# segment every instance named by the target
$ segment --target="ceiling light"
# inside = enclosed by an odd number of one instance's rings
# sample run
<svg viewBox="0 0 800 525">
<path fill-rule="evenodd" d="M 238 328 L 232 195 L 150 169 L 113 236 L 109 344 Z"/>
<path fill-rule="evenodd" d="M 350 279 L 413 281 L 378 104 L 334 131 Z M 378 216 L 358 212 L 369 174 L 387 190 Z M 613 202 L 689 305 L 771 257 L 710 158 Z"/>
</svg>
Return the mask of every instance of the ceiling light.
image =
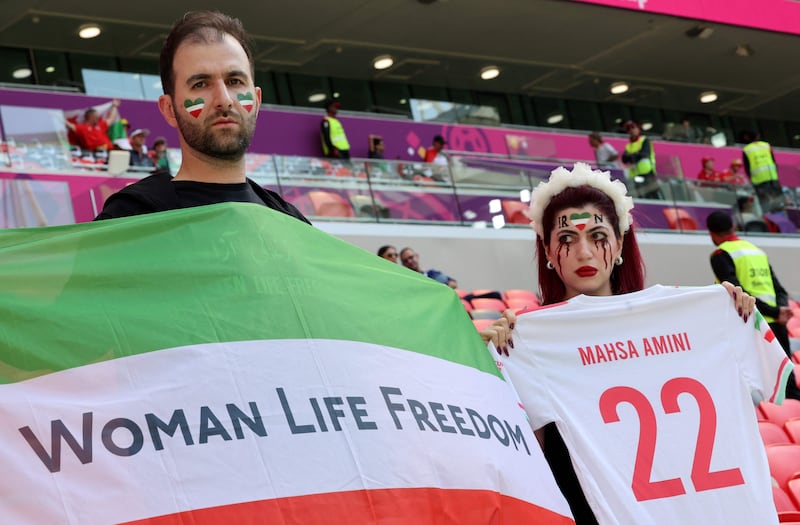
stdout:
<svg viewBox="0 0 800 525">
<path fill-rule="evenodd" d="M 613 82 L 610 87 L 610 92 L 613 94 L 621 94 L 627 92 L 629 89 L 629 85 L 625 82 Z"/>
<path fill-rule="evenodd" d="M 313 93 L 308 97 L 308 101 L 312 103 L 316 103 L 321 102 L 326 99 L 326 93 L 316 92 L 314 93 Z"/>
<path fill-rule="evenodd" d="M 89 39 L 97 37 L 101 32 L 101 28 L 96 24 L 85 24 L 80 27 L 78 33 L 79 37 L 83 39 Z"/>
<path fill-rule="evenodd" d="M 394 63 L 394 59 L 389 55 L 381 55 L 374 59 L 372 64 L 374 68 L 378 70 L 382 70 L 390 68 Z"/>
<path fill-rule="evenodd" d="M 702 93 L 701 92 L 699 99 L 701 103 L 705 104 L 715 102 L 718 98 L 718 94 L 714 91 L 707 91 Z"/>
<path fill-rule="evenodd" d="M 480 78 L 484 80 L 490 80 L 498 77 L 500 73 L 499 67 L 491 65 L 493 66 L 487 66 L 481 69 L 480 74 Z"/>
<path fill-rule="evenodd" d="M 19 67 L 12 72 L 12 77 L 15 79 L 24 79 L 30 77 L 32 74 L 32 70 L 27 67 Z"/>
<path fill-rule="evenodd" d="M 738 44 L 735 50 L 736 55 L 744 58 L 752 56 L 754 54 L 754 50 L 747 44 Z"/>
<path fill-rule="evenodd" d="M 554 113 L 550 115 L 549 115 L 546 120 L 548 124 L 557 124 L 563 121 L 564 117 L 565 116 L 561 113 Z"/>
<path fill-rule="evenodd" d="M 55 67 L 53 66 L 48 66 L 45 68 L 45 72 L 48 73 L 52 73 L 55 71 Z"/>
<path fill-rule="evenodd" d="M 697 25 L 687 30 L 685 34 L 689 37 L 692 38 L 708 39 L 714 33 L 714 29 L 708 26 Z"/>
</svg>

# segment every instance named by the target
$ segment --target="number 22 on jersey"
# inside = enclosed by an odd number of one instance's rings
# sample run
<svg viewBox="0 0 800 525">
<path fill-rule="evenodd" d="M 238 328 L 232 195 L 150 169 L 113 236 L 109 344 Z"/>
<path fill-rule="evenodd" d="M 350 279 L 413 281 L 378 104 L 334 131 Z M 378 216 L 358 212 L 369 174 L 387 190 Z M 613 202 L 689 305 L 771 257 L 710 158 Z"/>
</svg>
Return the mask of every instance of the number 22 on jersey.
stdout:
<svg viewBox="0 0 800 525">
<path fill-rule="evenodd" d="M 678 478 L 655 481 L 651 481 L 651 473 L 654 460 L 657 431 L 657 417 L 653 406 L 643 393 L 631 387 L 617 386 L 605 390 L 598 401 L 602 420 L 607 424 L 621 421 L 616 408 L 622 403 L 629 403 L 636 411 L 639 421 L 640 430 L 632 480 L 632 490 L 637 501 L 643 501 L 678 496 L 686 493 L 683 482 Z M 683 377 L 668 380 L 661 389 L 661 405 L 666 415 L 680 412 L 678 397 L 682 394 L 688 394 L 695 399 L 699 412 L 699 425 L 694 456 L 691 469 L 691 481 L 697 492 L 744 484 L 744 480 L 739 468 L 733 468 L 711 472 L 710 468 L 717 423 L 716 409 L 712 397 L 703 384 L 694 379 Z"/>
</svg>

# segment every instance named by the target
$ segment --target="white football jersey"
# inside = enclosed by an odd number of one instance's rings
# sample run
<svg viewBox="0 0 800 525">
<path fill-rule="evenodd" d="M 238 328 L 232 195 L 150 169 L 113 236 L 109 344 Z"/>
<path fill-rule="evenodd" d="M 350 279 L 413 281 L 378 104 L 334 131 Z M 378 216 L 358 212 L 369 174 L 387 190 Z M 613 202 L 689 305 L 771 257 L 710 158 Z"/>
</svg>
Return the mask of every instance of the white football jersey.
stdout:
<svg viewBox="0 0 800 525">
<path fill-rule="evenodd" d="M 601 525 L 691 524 L 777 524 L 767 460 L 754 415 L 754 402 L 765 400 L 781 403 L 792 366 L 762 316 L 756 312 L 745 324 L 737 314 L 724 287 L 718 286 L 678 288 L 655 286 L 639 292 L 609 297 L 578 296 L 566 302 L 519 315 L 511 357 L 501 358 L 502 366 L 519 394 L 534 428 L 555 422 L 569 450 L 577 474 L 588 501 Z"/>
</svg>

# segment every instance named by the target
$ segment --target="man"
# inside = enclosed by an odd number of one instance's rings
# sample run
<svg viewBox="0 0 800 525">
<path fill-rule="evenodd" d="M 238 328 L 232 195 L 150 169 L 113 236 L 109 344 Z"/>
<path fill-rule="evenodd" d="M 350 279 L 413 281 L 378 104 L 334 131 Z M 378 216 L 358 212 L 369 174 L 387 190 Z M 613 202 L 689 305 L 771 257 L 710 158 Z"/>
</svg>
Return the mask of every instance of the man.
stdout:
<svg viewBox="0 0 800 525">
<path fill-rule="evenodd" d="M 326 115 L 322 121 L 320 131 L 321 135 L 323 152 L 325 157 L 346 160 L 350 158 L 350 146 L 345 133 L 344 128 L 341 123 L 336 117 L 341 104 L 338 100 L 330 99 L 326 101 Z"/>
<path fill-rule="evenodd" d="M 442 135 L 435 135 L 432 141 L 432 146 L 425 151 L 425 162 L 440 166 L 447 166 L 448 164 L 446 156 L 441 152 L 447 143 Z"/>
<path fill-rule="evenodd" d="M 117 120 L 119 116 L 118 109 L 120 102 L 118 99 L 114 99 L 104 119 L 95 108 L 90 108 L 85 111 L 83 122 L 75 123 L 68 120 L 65 121 L 67 128 L 75 134 L 81 147 L 89 151 L 108 150 L 113 149 L 114 145 L 108 134 L 109 126 Z"/>
<path fill-rule="evenodd" d="M 779 180 L 775 158 L 770 144 L 759 139 L 756 132 L 747 132 L 742 133 L 742 142 L 746 144 L 743 149 L 743 160 L 744 168 L 765 211 L 773 211 L 773 202 L 782 195 L 782 189 Z"/>
<path fill-rule="evenodd" d="M 716 171 L 714 166 L 715 160 L 713 157 L 703 157 L 701 160 L 701 169 L 696 177 L 700 181 L 715 183 L 720 183 L 724 182 L 723 177 L 723 173 Z"/>
<path fill-rule="evenodd" d="M 628 168 L 628 178 L 632 180 L 638 197 L 642 198 L 659 199 L 663 198 L 656 178 L 655 167 L 656 162 L 654 150 L 648 138 L 641 134 L 641 127 L 635 121 L 627 121 L 622 128 L 629 134 L 629 141 L 625 147 L 625 152 L 622 157 L 622 161 Z"/>
<path fill-rule="evenodd" d="M 154 165 L 145 145 L 145 139 L 150 133 L 148 129 L 140 129 L 133 130 L 129 137 L 129 141 L 131 146 L 130 153 L 130 165 L 135 167 L 148 168 L 152 169 Z"/>
<path fill-rule="evenodd" d="M 741 286 L 743 290 L 755 298 L 758 311 L 762 314 L 786 353 L 791 358 L 791 348 L 786 324 L 793 314 L 788 304 L 788 294 L 776 277 L 765 252 L 749 242 L 739 238 L 735 233 L 733 221 L 728 212 L 719 210 L 711 213 L 706 222 L 711 239 L 718 248 L 711 254 L 711 267 L 718 282 L 727 281 L 736 286 Z M 786 396 L 800 400 L 800 391 L 792 375 L 787 383 Z"/>
<path fill-rule="evenodd" d="M 411 247 L 406 247 L 401 250 L 400 254 L 401 264 L 411 270 L 425 275 L 430 278 L 447 285 L 454 289 L 458 287 L 456 280 L 440 271 L 433 269 L 423 272 L 419 266 L 419 256 Z"/>
<path fill-rule="evenodd" d="M 165 169 L 169 169 L 169 166 L 167 150 L 168 148 L 166 138 L 162 136 L 156 138 L 152 144 L 152 147 L 148 153 L 153 164 L 158 168 Z"/>
<path fill-rule="evenodd" d="M 598 169 L 603 170 L 618 169 L 619 167 L 617 163 L 619 155 L 615 148 L 608 143 L 606 143 L 600 133 L 595 131 L 589 134 L 588 138 L 590 146 L 595 152 L 596 165 Z"/>
<path fill-rule="evenodd" d="M 97 219 L 105 219 L 226 202 L 247 202 L 261 204 L 304 221 L 309 222 L 298 210 L 275 193 L 264 189 L 246 177 L 244 156 L 253 134 L 261 100 L 261 89 L 253 84 L 254 67 L 253 55 L 240 21 L 214 11 L 189 12 L 175 24 L 163 45 L 160 60 L 160 70 L 164 94 L 159 97 L 158 106 L 162 115 L 170 126 L 177 128 L 183 163 L 174 179 L 164 170 L 129 186 L 109 198 Z"/>
</svg>

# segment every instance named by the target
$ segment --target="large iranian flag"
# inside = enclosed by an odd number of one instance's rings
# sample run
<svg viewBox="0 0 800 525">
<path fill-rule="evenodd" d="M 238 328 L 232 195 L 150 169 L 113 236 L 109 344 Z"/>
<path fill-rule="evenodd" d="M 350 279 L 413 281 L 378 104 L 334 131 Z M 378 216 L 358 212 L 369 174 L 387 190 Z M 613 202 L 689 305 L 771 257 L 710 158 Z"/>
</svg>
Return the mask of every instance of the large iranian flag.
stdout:
<svg viewBox="0 0 800 525">
<path fill-rule="evenodd" d="M 501 377 L 452 290 L 262 206 L 225 204 L 102 222 L 51 228 L 0 230 L 0 523 L 13 524 L 376 524 L 559 524 L 572 522 L 514 394 Z"/>
</svg>

